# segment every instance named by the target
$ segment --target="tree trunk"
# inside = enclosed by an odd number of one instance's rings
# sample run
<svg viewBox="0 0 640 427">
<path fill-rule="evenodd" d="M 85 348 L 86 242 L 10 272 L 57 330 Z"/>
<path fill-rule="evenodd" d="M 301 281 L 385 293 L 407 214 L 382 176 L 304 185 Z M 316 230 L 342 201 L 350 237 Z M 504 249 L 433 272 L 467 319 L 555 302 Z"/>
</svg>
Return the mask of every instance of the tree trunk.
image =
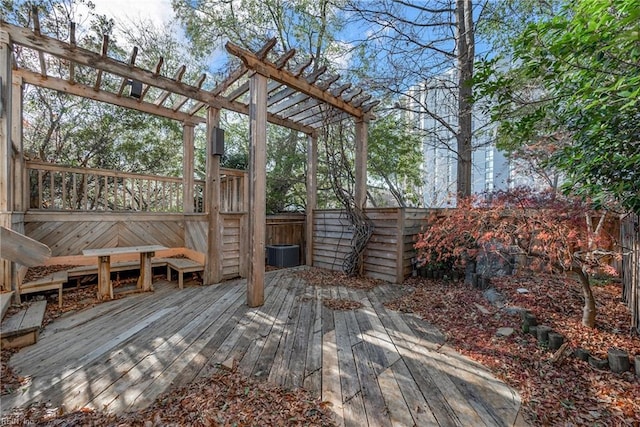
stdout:
<svg viewBox="0 0 640 427">
<path fill-rule="evenodd" d="M 457 141 L 457 198 L 463 198 L 471 195 L 472 147 L 472 98 L 473 92 L 472 83 L 474 64 L 474 52 L 475 48 L 472 9 L 472 0 L 457 0 L 456 7 L 457 53 L 458 77 L 458 131 L 456 137 Z"/>
<path fill-rule="evenodd" d="M 573 271 L 578 274 L 582 288 L 584 300 L 582 323 L 583 325 L 591 328 L 595 328 L 596 308 L 595 299 L 591 288 L 588 274 L 580 267 L 576 267 Z"/>
</svg>

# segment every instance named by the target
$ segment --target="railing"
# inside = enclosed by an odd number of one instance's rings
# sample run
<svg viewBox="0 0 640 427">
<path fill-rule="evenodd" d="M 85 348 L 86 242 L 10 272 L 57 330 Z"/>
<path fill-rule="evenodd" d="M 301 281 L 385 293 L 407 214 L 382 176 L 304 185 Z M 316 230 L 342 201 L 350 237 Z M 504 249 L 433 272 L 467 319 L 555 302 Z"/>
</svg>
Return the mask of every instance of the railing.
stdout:
<svg viewBox="0 0 640 427">
<path fill-rule="evenodd" d="M 182 178 L 130 173 L 101 169 L 67 167 L 48 163 L 27 161 L 27 174 L 29 193 L 29 209 L 34 210 L 115 211 L 174 212 L 184 212 L 183 189 L 184 184 Z M 221 179 L 221 212 L 237 212 L 244 210 L 246 172 L 223 168 Z M 205 212 L 205 182 L 200 180 L 194 180 L 193 212 Z"/>
</svg>

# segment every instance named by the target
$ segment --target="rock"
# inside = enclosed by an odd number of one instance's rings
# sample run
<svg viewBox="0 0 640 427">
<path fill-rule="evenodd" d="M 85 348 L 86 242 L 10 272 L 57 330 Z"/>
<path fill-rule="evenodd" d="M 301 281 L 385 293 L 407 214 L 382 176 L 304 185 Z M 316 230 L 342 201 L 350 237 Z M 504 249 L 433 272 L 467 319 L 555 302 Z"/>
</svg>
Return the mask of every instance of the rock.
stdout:
<svg viewBox="0 0 640 427">
<path fill-rule="evenodd" d="M 506 306 L 502 308 L 507 314 L 512 315 L 521 315 L 522 311 L 523 312 L 527 310 L 523 308 L 518 306 Z"/>
<path fill-rule="evenodd" d="M 590 365 L 597 369 L 605 370 L 608 366 L 608 360 L 605 359 L 603 360 L 593 356 L 589 356 L 588 361 Z"/>
<path fill-rule="evenodd" d="M 588 361 L 590 355 L 588 351 L 582 348 L 578 348 L 574 350 L 573 355 L 574 357 L 583 361 Z"/>
<path fill-rule="evenodd" d="M 507 337 L 513 334 L 514 333 L 514 329 L 509 327 L 502 327 L 497 329 L 496 335 L 502 337 Z"/>
<path fill-rule="evenodd" d="M 549 338 L 549 333 L 552 332 L 552 328 L 548 326 L 544 325 L 539 325 L 536 329 L 538 342 L 543 345 L 548 344 Z"/>
<path fill-rule="evenodd" d="M 526 311 L 521 313 L 521 317 L 523 322 L 523 326 L 527 326 L 529 327 L 538 325 L 537 318 L 533 313 Z"/>
<path fill-rule="evenodd" d="M 617 373 L 627 372 L 630 368 L 629 354 L 626 351 L 614 348 L 609 348 L 607 354 L 608 363 L 610 368 L 612 372 Z"/>
<path fill-rule="evenodd" d="M 487 289 L 490 287 L 491 283 L 490 277 L 488 276 L 481 276 L 478 280 L 480 290 L 481 289 Z"/>
<path fill-rule="evenodd" d="M 510 248 L 503 245 L 497 242 L 492 242 L 484 244 L 476 258 L 476 272 L 489 277 L 504 276 L 512 275 L 515 262 L 514 256 L 510 253 Z"/>
<path fill-rule="evenodd" d="M 516 291 L 521 294 L 525 294 L 531 292 L 528 289 L 524 288 L 518 288 Z"/>
<path fill-rule="evenodd" d="M 551 331 L 548 335 L 549 341 L 549 349 L 552 350 L 557 350 L 561 347 L 564 342 L 564 336 L 558 333 L 552 332 Z"/>
<path fill-rule="evenodd" d="M 528 330 L 530 334 L 537 338 L 537 326 L 529 326 Z"/>
<path fill-rule="evenodd" d="M 476 268 L 476 263 L 473 261 L 468 261 L 465 265 L 464 282 L 465 284 L 474 286 L 473 285 L 472 274 L 475 274 Z"/>
<path fill-rule="evenodd" d="M 501 303 L 504 301 L 504 297 L 494 288 L 489 288 L 483 292 L 483 296 L 491 303 L 494 304 Z"/>
<path fill-rule="evenodd" d="M 486 308 L 483 306 L 479 304 L 475 303 L 476 308 L 483 314 L 488 315 L 490 314 L 490 311 Z"/>
<path fill-rule="evenodd" d="M 634 362 L 635 374 L 639 379 L 640 377 L 640 355 L 636 355 L 634 359 Z"/>
</svg>

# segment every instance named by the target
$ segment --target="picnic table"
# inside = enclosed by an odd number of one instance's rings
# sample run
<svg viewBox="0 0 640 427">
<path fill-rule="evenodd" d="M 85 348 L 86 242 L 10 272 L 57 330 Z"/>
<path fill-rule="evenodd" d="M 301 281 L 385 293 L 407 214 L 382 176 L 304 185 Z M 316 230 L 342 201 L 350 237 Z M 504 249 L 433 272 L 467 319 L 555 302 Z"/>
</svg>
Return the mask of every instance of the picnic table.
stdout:
<svg viewBox="0 0 640 427">
<path fill-rule="evenodd" d="M 82 251 L 84 256 L 98 256 L 98 299 L 104 299 L 108 298 L 113 299 L 113 287 L 110 279 L 111 267 L 111 256 L 123 254 L 136 253 L 140 253 L 140 275 L 137 284 L 137 288 L 143 291 L 149 291 L 153 290 L 152 281 L 152 265 L 151 260 L 156 251 L 165 250 L 169 248 L 159 245 L 149 245 L 145 246 L 120 247 L 110 248 L 86 249 Z"/>
</svg>

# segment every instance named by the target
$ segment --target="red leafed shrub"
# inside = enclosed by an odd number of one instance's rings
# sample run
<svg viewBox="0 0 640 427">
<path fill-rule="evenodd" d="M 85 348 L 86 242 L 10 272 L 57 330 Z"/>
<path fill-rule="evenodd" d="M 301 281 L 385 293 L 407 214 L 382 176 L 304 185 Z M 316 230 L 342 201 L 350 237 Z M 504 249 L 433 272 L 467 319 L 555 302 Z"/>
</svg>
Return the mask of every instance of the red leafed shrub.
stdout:
<svg viewBox="0 0 640 427">
<path fill-rule="evenodd" d="M 463 266 L 467 260 L 474 260 L 480 249 L 491 252 L 507 252 L 528 261 L 529 269 L 559 272 L 573 272 L 579 277 L 582 284 L 585 303 L 583 311 L 583 325 L 595 327 L 595 304 L 589 282 L 589 275 L 598 269 L 613 273 L 606 261 L 616 254 L 610 250 L 613 239 L 605 232 L 606 212 L 593 212 L 589 204 L 579 199 L 565 197 L 552 193 L 536 193 L 526 189 L 515 189 L 508 192 L 496 192 L 482 199 L 472 198 L 460 201 L 457 208 L 444 212 L 435 213 L 429 218 L 426 230 L 420 234 L 415 246 L 420 261 L 423 265 L 433 263 Z"/>
</svg>

